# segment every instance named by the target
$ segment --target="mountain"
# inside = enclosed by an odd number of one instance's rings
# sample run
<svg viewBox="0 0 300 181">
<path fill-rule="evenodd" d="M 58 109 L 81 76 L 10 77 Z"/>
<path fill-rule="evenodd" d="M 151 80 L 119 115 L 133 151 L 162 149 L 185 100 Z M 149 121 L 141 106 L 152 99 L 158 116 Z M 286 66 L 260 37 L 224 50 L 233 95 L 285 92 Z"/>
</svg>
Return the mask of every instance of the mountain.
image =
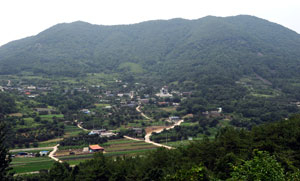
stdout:
<svg viewBox="0 0 300 181">
<path fill-rule="evenodd" d="M 119 72 L 135 75 L 146 75 L 162 77 L 169 82 L 177 80 L 182 81 L 189 79 L 199 79 L 199 77 L 208 77 L 212 75 L 215 81 L 217 75 L 221 78 L 228 77 L 235 80 L 244 75 L 257 74 L 262 77 L 268 79 L 300 77 L 300 39 L 300 35 L 282 26 L 256 17 L 245 15 L 230 17 L 217 17 L 209 16 L 195 20 L 175 19 L 150 21 L 129 25 L 101 26 L 79 21 L 71 23 L 64 23 L 56 25 L 34 36 L 8 43 L 0 48 L 0 74 L 19 74 L 23 72 L 32 72 L 39 74 L 74 76 L 89 73 L 106 72 L 104 73 Z"/>
</svg>

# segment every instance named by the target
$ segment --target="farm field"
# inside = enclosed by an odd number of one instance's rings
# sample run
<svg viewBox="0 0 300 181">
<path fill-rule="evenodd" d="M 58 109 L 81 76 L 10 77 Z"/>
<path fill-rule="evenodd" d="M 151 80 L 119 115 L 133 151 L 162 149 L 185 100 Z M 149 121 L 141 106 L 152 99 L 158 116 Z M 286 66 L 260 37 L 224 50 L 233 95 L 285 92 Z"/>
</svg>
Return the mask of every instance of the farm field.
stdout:
<svg viewBox="0 0 300 181">
<path fill-rule="evenodd" d="M 72 125 L 65 125 L 65 129 L 64 130 L 65 132 L 64 137 L 69 137 L 77 135 L 81 132 L 85 132 L 84 131 L 76 126 Z"/>
<path fill-rule="evenodd" d="M 151 144 L 146 143 L 143 141 L 137 141 L 125 139 L 118 139 L 114 140 L 110 140 L 106 143 L 99 145 L 105 148 L 104 156 L 113 156 L 130 155 L 134 155 L 143 153 L 157 148 L 157 147 Z M 66 155 L 66 153 L 63 155 L 63 153 L 61 152 L 70 152 L 62 150 L 57 153 L 57 155 L 61 155 L 63 156 L 58 157 L 60 159 L 67 162 L 71 165 L 75 165 L 78 164 L 83 161 L 93 158 L 93 154 L 87 153 L 84 154 L 79 152 L 79 149 L 76 149 L 75 151 L 74 149 L 75 155 Z"/>
<path fill-rule="evenodd" d="M 22 173 L 38 171 L 44 169 L 48 169 L 52 166 L 55 161 L 46 156 L 42 157 L 21 157 L 13 158 L 11 163 L 11 167 L 14 169 L 11 171 L 15 171 L 17 173 Z"/>
</svg>

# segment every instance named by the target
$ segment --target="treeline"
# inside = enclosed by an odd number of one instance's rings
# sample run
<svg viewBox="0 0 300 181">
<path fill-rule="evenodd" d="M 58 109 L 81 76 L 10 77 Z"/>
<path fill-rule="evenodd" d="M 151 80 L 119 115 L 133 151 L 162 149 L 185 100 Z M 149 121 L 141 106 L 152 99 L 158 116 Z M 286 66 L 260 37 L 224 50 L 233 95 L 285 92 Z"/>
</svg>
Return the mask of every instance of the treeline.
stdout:
<svg viewBox="0 0 300 181">
<path fill-rule="evenodd" d="M 219 107 L 222 107 L 224 113 L 228 115 L 233 115 L 238 117 L 232 121 L 231 124 L 238 127 L 242 127 L 246 128 L 251 129 L 251 127 L 256 125 L 268 122 L 273 122 L 287 117 L 292 114 L 300 112 L 296 105 L 291 104 L 291 100 L 283 96 L 271 97 L 257 97 L 249 95 L 249 92 L 243 88 L 237 85 L 213 86 L 209 88 L 207 85 L 203 85 L 199 90 L 194 92 L 191 97 L 181 102 L 181 105 L 177 109 L 180 115 L 193 114 L 198 116 L 196 117 L 201 117 L 202 112 L 207 111 L 215 110 Z"/>
<path fill-rule="evenodd" d="M 207 129 L 204 128 L 204 129 L 200 126 L 197 123 L 196 125 L 190 126 L 175 126 L 174 129 L 166 130 L 166 129 L 160 133 L 152 133 L 151 138 L 152 141 L 162 143 L 168 141 L 188 140 L 188 137 L 196 137 L 200 134 L 204 133 L 208 134 L 210 133 L 203 131 Z"/>
<path fill-rule="evenodd" d="M 85 133 L 81 133 L 77 136 L 69 137 L 70 138 L 65 138 L 61 141 L 60 142 L 60 146 L 77 146 L 93 144 L 101 144 L 107 142 L 108 139 L 106 138 L 101 137 L 98 135 L 97 134 L 93 135 L 89 135 Z"/>
<path fill-rule="evenodd" d="M 60 123 L 54 121 L 52 122 L 45 121 L 44 124 L 39 125 L 35 127 L 29 127 L 14 129 L 13 126 L 13 121 L 8 121 L 12 119 L 13 118 L 10 118 L 5 121 L 7 125 L 8 133 L 9 135 L 7 139 L 7 144 L 12 148 L 18 147 L 21 148 L 25 146 L 25 147 L 29 147 L 32 143 L 34 147 L 38 144 L 36 142 L 44 141 L 55 138 L 56 137 L 63 136 L 64 134 L 64 125 Z"/>
<path fill-rule="evenodd" d="M 4 115 L 16 112 L 17 111 L 16 104 L 14 98 L 10 95 L 6 93 L 0 92 L 0 117 L 3 118 L 4 116 Z"/>
<path fill-rule="evenodd" d="M 254 127 L 252 131 L 248 131 L 243 129 L 236 129 L 229 127 L 221 129 L 214 140 L 203 139 L 202 141 L 195 141 L 186 147 L 169 150 L 161 148 L 151 152 L 143 156 L 111 158 L 105 157 L 101 154 L 97 154 L 94 159 L 84 162 L 73 168 L 66 163 L 55 163 L 53 167 L 48 171 L 43 172 L 37 176 L 26 177 L 29 180 L 36 180 L 40 179 L 47 180 L 143 180 L 246 180 L 300 180 L 300 169 L 299 149 L 300 145 L 300 115 L 296 115 L 288 120 Z"/>
</svg>

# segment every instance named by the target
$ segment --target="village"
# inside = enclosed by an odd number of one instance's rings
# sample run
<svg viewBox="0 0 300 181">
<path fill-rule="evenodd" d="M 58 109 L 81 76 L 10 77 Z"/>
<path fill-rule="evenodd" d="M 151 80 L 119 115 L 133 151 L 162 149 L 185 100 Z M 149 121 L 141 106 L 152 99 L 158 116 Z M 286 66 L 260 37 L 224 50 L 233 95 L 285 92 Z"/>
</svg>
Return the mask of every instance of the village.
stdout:
<svg viewBox="0 0 300 181">
<path fill-rule="evenodd" d="M 16 94 L 22 100 L 19 104 L 22 109 L 18 112 L 10 114 L 11 119 L 15 121 L 18 126 L 16 128 L 16 140 L 15 145 L 12 150 L 14 160 L 23 159 L 45 159 L 48 155 L 50 160 L 59 161 L 66 161 L 72 164 L 76 164 L 93 157 L 93 153 L 100 152 L 108 156 L 139 154 L 162 146 L 171 149 L 172 141 L 167 144 L 156 143 L 151 140 L 152 133 L 160 134 L 170 130 L 182 123 L 184 119 L 192 119 L 193 115 L 191 114 L 181 117 L 177 110 L 180 106 L 181 102 L 193 95 L 191 91 L 185 91 L 181 92 L 167 86 L 152 88 L 140 83 L 127 83 L 120 80 L 115 80 L 105 87 L 98 85 L 78 85 L 66 84 L 64 89 L 62 89 L 54 83 L 48 82 L 44 84 L 29 81 L 19 82 L 9 80 L 1 84 L 0 91 L 12 93 Z M 217 108 L 214 110 L 209 110 L 202 112 L 203 117 L 210 118 L 223 118 L 222 108 Z M 29 136 L 34 134 L 41 134 L 41 131 L 37 132 L 38 128 L 46 131 L 40 136 L 36 137 Z M 94 137 L 89 141 L 82 141 L 88 137 Z M 28 137 L 21 137 L 17 135 L 28 135 Z M 48 129 L 51 124 L 53 131 Z M 16 168 L 18 168 L 18 162 L 16 162 Z M 188 125 L 193 123 L 184 123 Z M 171 136 L 169 139 L 174 140 Z"/>
</svg>

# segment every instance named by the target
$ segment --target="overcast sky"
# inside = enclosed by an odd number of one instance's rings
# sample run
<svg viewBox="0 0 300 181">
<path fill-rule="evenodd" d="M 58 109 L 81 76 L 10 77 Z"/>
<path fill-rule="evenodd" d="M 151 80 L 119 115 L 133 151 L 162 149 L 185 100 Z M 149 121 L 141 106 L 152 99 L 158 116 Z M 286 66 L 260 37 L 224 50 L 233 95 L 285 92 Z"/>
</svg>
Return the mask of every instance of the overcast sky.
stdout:
<svg viewBox="0 0 300 181">
<path fill-rule="evenodd" d="M 208 15 L 219 16 L 230 16 L 242 14 L 253 15 L 282 25 L 300 33 L 300 0 L 180 0 L 96 0 L 0 0 L 0 46 L 10 41 L 34 35 L 56 24 L 66 22 L 71 22 L 79 20 L 85 21 L 94 24 L 110 25 L 123 24 L 129 24 L 136 23 L 148 20 L 177 18 L 179 17 L 187 19 L 197 19 Z"/>
</svg>

